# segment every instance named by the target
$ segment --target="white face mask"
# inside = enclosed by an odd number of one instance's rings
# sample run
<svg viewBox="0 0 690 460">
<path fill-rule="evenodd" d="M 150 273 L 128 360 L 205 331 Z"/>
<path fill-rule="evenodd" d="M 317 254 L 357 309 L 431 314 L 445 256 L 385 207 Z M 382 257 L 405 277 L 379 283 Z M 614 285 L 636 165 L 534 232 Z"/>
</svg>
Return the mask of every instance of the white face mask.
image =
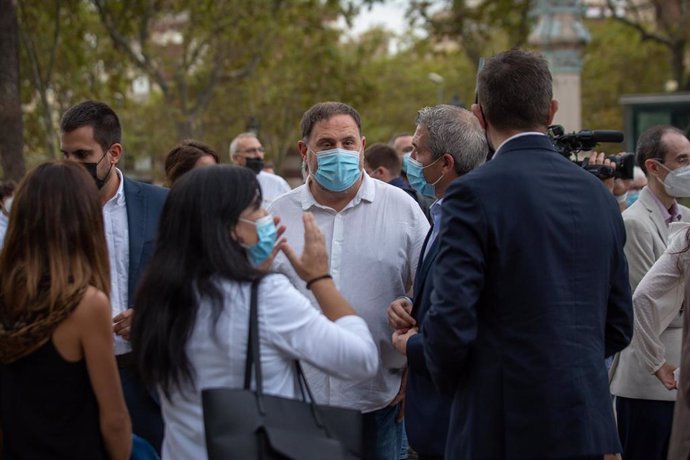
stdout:
<svg viewBox="0 0 690 460">
<path fill-rule="evenodd" d="M 666 177 L 662 182 L 667 194 L 675 198 L 679 198 L 690 197 L 690 165 L 675 169 L 676 170 L 670 170 L 662 164 L 657 163 L 669 172 Z"/>
</svg>

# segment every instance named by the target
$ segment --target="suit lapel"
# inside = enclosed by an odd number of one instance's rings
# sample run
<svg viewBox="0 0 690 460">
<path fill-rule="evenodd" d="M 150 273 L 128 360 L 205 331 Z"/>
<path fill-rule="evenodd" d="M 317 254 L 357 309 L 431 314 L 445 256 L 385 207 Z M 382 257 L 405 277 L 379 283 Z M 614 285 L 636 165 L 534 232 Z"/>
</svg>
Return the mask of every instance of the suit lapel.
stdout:
<svg viewBox="0 0 690 460">
<path fill-rule="evenodd" d="M 129 263 L 128 284 L 129 298 L 132 300 L 133 293 L 141 259 L 141 255 L 144 241 L 145 229 L 146 203 L 140 187 L 137 183 L 127 179 L 123 175 L 125 199 L 128 221 L 129 245 Z"/>
<path fill-rule="evenodd" d="M 429 248 L 428 253 L 424 257 L 424 251 L 431 233 L 431 229 L 430 229 L 422 251 L 423 260 L 422 260 L 415 279 L 415 284 L 413 308 L 412 314 L 416 319 L 419 314 L 419 309 L 424 297 L 423 293 L 428 280 L 430 270 L 438 254 L 439 244 L 439 235 L 437 235 Z"/>
<path fill-rule="evenodd" d="M 639 199 L 647 210 L 649 217 L 655 225 L 659 236 L 666 246 L 668 244 L 667 240 L 668 236 L 668 226 L 662 217 L 659 212 L 659 205 L 652 193 L 648 188 L 644 188 L 640 193 L 640 197 Z"/>
<path fill-rule="evenodd" d="M 424 261 L 424 255 L 426 251 L 426 248 L 433 230 L 433 222 L 432 225 L 429 229 L 426 235 L 418 258 L 418 262 L 416 270 L 415 275 L 413 286 L 413 294 L 416 299 L 421 291 L 421 286 L 420 286 L 423 282 L 423 276 L 422 276 Z"/>
</svg>

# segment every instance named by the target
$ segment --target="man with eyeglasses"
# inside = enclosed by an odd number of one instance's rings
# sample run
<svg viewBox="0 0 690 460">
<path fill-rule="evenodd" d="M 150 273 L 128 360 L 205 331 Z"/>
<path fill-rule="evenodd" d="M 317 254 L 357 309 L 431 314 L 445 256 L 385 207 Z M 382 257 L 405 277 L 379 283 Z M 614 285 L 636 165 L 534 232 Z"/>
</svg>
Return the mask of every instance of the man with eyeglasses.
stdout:
<svg viewBox="0 0 690 460">
<path fill-rule="evenodd" d="M 230 144 L 229 151 L 230 159 L 234 164 L 246 167 L 250 169 L 257 175 L 257 179 L 261 187 L 263 197 L 264 207 L 268 206 L 271 203 L 279 196 L 291 190 L 289 185 L 282 177 L 264 171 L 264 149 L 261 143 L 255 134 L 251 132 L 246 132 L 240 134 L 234 138 Z"/>
<path fill-rule="evenodd" d="M 673 372 L 680 363 L 682 332 L 682 315 L 678 315 L 662 332 L 648 330 L 635 313 L 635 333 L 630 346 L 619 354 L 611 369 L 611 393 L 616 396 L 618 428 L 623 446 L 623 459 L 666 459 L 676 397 Z M 677 198 L 690 196 L 690 142 L 680 130 L 671 126 L 655 126 L 642 133 L 637 144 L 636 161 L 647 177 L 647 185 L 640 192 L 639 197 L 623 214 L 627 237 L 624 249 L 629 267 L 629 280 L 633 292 L 655 262 L 665 251 L 671 234 L 670 225 L 674 222 L 690 222 L 690 209 L 677 203 Z"/>
</svg>

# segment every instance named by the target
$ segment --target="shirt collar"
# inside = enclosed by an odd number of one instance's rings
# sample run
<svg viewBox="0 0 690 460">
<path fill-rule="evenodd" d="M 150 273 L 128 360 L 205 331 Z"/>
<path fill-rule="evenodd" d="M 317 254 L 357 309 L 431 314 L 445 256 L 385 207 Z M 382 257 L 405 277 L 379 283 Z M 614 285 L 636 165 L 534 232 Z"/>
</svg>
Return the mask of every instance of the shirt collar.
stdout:
<svg viewBox="0 0 690 460">
<path fill-rule="evenodd" d="M 363 180 L 356 194 L 351 201 L 347 204 L 343 210 L 356 206 L 363 200 L 369 202 L 373 202 L 375 197 L 375 184 L 373 179 L 363 172 Z M 309 181 L 314 180 L 312 176 L 309 176 L 303 188 L 301 200 L 303 211 L 308 211 L 310 208 L 315 206 L 320 208 L 331 209 L 330 207 L 318 203 L 311 192 Z"/>
<path fill-rule="evenodd" d="M 520 137 L 531 135 L 535 135 L 546 136 L 544 133 L 540 132 L 522 132 L 517 134 L 516 134 L 503 141 L 496 150 L 492 158 L 492 159 L 499 155 L 500 151 L 506 143 L 510 142 L 510 141 Z"/>
<path fill-rule="evenodd" d="M 662 214 L 662 217 L 667 224 L 680 221 L 682 217 L 681 213 L 676 201 L 675 200 L 673 204 L 668 210 L 664 205 L 650 188 L 651 195 L 654 199 L 658 206 Z"/>
<path fill-rule="evenodd" d="M 125 205 L 124 184 L 123 175 L 118 168 L 114 168 L 116 173 L 119 178 L 119 185 L 117 190 L 115 194 L 106 204 L 112 203 L 116 205 Z"/>
<path fill-rule="evenodd" d="M 433 224 L 435 227 L 439 227 L 442 211 L 442 206 L 443 198 L 441 198 L 432 203 L 429 210 L 432 218 Z"/>
</svg>

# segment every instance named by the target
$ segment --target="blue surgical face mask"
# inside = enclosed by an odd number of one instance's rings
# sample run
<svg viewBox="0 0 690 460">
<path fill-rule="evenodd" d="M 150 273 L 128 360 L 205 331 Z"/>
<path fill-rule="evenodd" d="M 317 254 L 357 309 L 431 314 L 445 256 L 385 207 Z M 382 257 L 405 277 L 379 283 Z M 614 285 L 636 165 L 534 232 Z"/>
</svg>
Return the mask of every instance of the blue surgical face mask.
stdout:
<svg viewBox="0 0 690 460">
<path fill-rule="evenodd" d="M 424 177 L 423 170 L 431 166 L 443 158 L 443 156 L 426 166 L 422 166 L 420 162 L 410 157 L 409 161 L 407 174 L 409 183 L 416 191 L 425 196 L 436 198 L 435 189 L 435 185 L 443 178 L 444 174 L 442 174 L 435 182 L 431 183 L 427 182 L 426 178 Z"/>
<path fill-rule="evenodd" d="M 411 152 L 407 152 L 409 153 L 405 153 L 403 157 L 402 168 L 403 173 L 407 174 Z"/>
<path fill-rule="evenodd" d="M 336 148 L 319 152 L 316 154 L 317 164 L 317 172 L 313 174 L 314 178 L 318 183 L 329 191 L 338 192 L 344 191 L 352 187 L 361 176 L 359 151 L 353 151 L 340 148 Z"/>
<path fill-rule="evenodd" d="M 634 191 L 629 191 L 627 195 L 626 202 L 627 207 L 630 207 L 639 197 L 640 191 L 638 190 L 632 190 Z"/>
<path fill-rule="evenodd" d="M 246 223 L 251 224 L 256 226 L 258 241 L 255 245 L 246 247 L 250 261 L 256 268 L 269 258 L 275 245 L 277 236 L 277 230 L 272 216 L 268 215 L 253 221 L 241 218 L 239 220 Z"/>
</svg>

